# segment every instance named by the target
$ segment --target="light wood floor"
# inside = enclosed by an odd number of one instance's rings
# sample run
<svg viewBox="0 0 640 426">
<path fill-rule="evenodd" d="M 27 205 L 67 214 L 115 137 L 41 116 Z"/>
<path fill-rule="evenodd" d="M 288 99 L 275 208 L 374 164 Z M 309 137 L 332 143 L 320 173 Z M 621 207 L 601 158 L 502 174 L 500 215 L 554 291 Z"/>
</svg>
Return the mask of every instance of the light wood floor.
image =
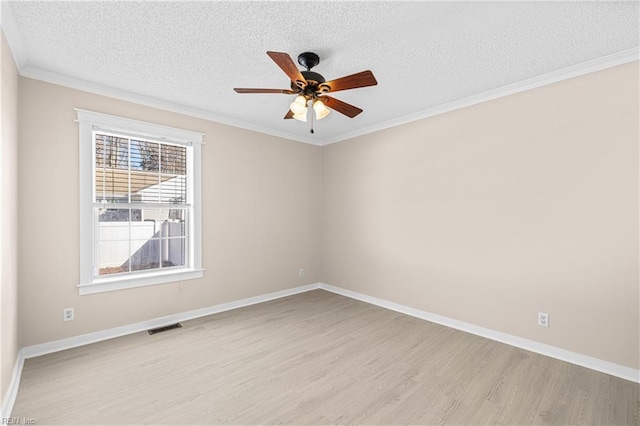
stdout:
<svg viewBox="0 0 640 426">
<path fill-rule="evenodd" d="M 151 336 L 141 333 L 27 360 L 12 416 L 34 418 L 38 424 L 274 424 L 493 424 L 504 425 L 527 424 L 639 424 L 639 385 L 624 380 L 319 290 L 183 323 L 183 328 Z"/>
</svg>

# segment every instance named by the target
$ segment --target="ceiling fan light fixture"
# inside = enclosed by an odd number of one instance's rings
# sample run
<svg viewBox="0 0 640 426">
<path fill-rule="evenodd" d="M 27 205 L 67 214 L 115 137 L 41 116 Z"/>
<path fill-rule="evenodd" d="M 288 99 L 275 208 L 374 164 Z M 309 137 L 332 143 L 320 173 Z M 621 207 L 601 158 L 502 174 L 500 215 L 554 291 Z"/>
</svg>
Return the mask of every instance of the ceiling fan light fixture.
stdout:
<svg viewBox="0 0 640 426">
<path fill-rule="evenodd" d="M 284 52 L 266 51 L 267 54 L 274 62 L 288 77 L 291 89 L 236 88 L 234 88 L 234 92 L 246 94 L 256 94 L 277 93 L 296 96 L 289 109 L 283 118 L 307 122 L 308 107 L 314 108 L 315 118 L 320 120 L 329 115 L 330 109 L 348 117 L 353 118 L 364 111 L 363 110 L 326 94 L 329 93 L 377 85 L 377 81 L 370 70 L 363 71 L 328 81 L 320 74 L 310 70 L 321 62 L 318 55 L 312 52 L 305 52 L 299 55 L 298 63 L 306 68 L 306 71 L 301 71 L 293 61 L 290 55 Z M 312 114 L 311 121 L 315 119 Z M 310 106 L 308 101 L 312 101 Z"/>
<path fill-rule="evenodd" d="M 306 106 L 304 110 L 302 113 L 296 114 L 294 112 L 293 118 L 299 121 L 303 122 L 307 122 L 307 110 Z"/>
<path fill-rule="evenodd" d="M 295 99 L 290 105 L 290 109 L 294 114 L 299 115 L 304 113 L 306 116 L 307 106 L 307 101 L 305 97 L 301 95 L 300 95 L 295 98 Z"/>
<path fill-rule="evenodd" d="M 322 100 L 318 99 L 316 100 L 315 100 L 313 104 L 313 108 L 315 112 L 317 121 L 318 120 L 320 120 L 326 117 L 330 113 L 330 109 L 326 107 L 325 103 Z"/>
</svg>

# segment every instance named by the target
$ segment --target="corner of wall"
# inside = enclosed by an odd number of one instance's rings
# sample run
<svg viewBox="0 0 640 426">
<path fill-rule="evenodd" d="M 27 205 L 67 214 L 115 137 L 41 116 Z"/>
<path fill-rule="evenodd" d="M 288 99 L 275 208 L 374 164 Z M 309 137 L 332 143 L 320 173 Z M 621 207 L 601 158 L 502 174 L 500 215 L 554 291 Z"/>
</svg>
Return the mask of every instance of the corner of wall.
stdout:
<svg viewBox="0 0 640 426">
<path fill-rule="evenodd" d="M 19 358 L 20 336 L 18 264 L 18 237 L 17 233 L 18 207 L 18 172 L 17 168 L 18 136 L 18 71 L 10 48 L 6 39 L 3 26 L 1 33 L 0 66 L 0 140 L 0 169 L 1 173 L 0 188 L 0 349 L 0 400 L 5 401 L 11 392 L 16 362 Z"/>
</svg>

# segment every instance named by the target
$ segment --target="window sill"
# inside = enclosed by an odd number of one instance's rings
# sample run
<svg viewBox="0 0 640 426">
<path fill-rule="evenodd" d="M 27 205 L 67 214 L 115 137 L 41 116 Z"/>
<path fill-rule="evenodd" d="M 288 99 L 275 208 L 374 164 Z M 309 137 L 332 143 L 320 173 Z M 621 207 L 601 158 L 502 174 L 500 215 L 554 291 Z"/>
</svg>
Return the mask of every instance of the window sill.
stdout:
<svg viewBox="0 0 640 426">
<path fill-rule="evenodd" d="M 200 278 L 204 276 L 204 269 L 188 269 L 168 272 L 153 272 L 131 276 L 100 278 L 94 280 L 90 283 L 82 284 L 78 285 L 79 295 L 85 295 L 113 291 L 160 284 L 168 283 Z"/>
</svg>

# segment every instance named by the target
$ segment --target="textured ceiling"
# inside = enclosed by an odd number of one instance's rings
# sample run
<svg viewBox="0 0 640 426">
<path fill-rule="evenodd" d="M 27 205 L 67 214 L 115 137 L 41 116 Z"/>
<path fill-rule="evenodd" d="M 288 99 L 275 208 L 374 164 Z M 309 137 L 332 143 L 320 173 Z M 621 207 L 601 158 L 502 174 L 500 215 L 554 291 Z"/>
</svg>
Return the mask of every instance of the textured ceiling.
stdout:
<svg viewBox="0 0 640 426">
<path fill-rule="evenodd" d="M 301 140 L 309 140 L 309 124 L 282 119 L 292 98 L 284 95 L 241 95 L 233 92 L 232 87 L 288 88 L 288 77 L 265 55 L 267 50 L 287 52 L 295 59 L 302 51 L 315 51 L 322 60 L 315 69 L 328 80 L 368 69 L 373 70 L 379 86 L 335 93 L 335 97 L 365 109 L 363 113 L 352 120 L 335 112 L 315 125 L 318 143 L 363 131 L 386 122 L 473 95 L 639 46 L 639 2 L 228 2 L 10 2 L 9 9 L 24 55 L 21 68 L 37 69 L 197 109 L 230 122 Z"/>
</svg>

